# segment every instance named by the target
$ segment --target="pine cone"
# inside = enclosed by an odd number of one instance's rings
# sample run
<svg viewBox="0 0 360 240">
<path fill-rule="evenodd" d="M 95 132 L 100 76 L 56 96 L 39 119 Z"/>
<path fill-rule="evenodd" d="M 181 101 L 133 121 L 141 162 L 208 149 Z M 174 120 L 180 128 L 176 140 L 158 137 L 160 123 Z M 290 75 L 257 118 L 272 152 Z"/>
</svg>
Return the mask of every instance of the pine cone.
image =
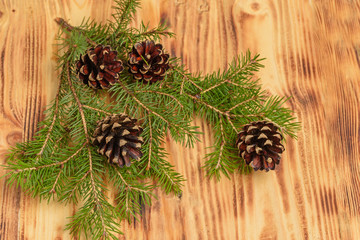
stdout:
<svg viewBox="0 0 360 240">
<path fill-rule="evenodd" d="M 118 114 L 116 115 L 108 116 L 99 122 L 94 132 L 92 142 L 95 145 L 99 147 L 98 150 L 99 153 L 106 156 L 109 160 L 109 162 L 117 164 L 121 167 L 131 165 L 130 157 L 137 160 L 142 157 L 142 153 L 140 149 L 143 142 L 143 138 L 138 136 L 142 133 L 143 129 L 136 124 L 137 119 L 130 119 L 127 115 L 123 114 Z"/>
<path fill-rule="evenodd" d="M 80 60 L 76 64 L 77 71 L 79 79 L 83 81 L 83 83 L 95 89 L 108 89 L 114 84 L 119 81 L 119 74 L 124 68 L 121 60 L 117 60 L 117 52 L 111 50 L 110 46 L 105 46 L 99 45 L 94 48 L 90 48 L 86 51 L 85 55 L 80 55 Z"/>
<path fill-rule="evenodd" d="M 133 74 L 134 79 L 148 83 L 153 83 L 163 79 L 167 70 L 170 68 L 168 63 L 169 59 L 169 54 L 165 54 L 163 51 L 163 46 L 160 44 L 155 44 L 154 41 L 149 41 L 147 40 L 140 43 L 136 43 L 133 47 L 132 51 L 129 54 L 129 62 L 128 60 L 129 68 L 129 73 Z"/>
<path fill-rule="evenodd" d="M 258 122 L 253 122 L 244 126 L 243 131 L 239 132 L 236 144 L 239 149 L 239 155 L 245 160 L 246 164 L 250 165 L 254 170 L 265 170 L 267 171 L 275 169 L 275 164 L 279 164 L 281 153 L 285 150 L 283 145 L 279 142 L 283 139 L 278 127 L 274 125 L 274 123 L 266 121 L 256 121 Z"/>
</svg>

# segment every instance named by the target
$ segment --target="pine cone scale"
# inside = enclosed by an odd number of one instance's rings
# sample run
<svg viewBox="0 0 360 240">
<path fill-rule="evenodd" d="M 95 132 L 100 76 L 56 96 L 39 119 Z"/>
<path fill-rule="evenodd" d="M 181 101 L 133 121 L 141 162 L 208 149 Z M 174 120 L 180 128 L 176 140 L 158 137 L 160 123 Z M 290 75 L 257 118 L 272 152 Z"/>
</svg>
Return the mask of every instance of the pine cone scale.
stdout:
<svg viewBox="0 0 360 240">
<path fill-rule="evenodd" d="M 117 62 L 113 65 L 108 66 L 108 69 L 115 73 L 121 72 L 123 68 L 122 64 L 119 62 Z"/>
<path fill-rule="evenodd" d="M 124 163 L 123 164 L 122 159 L 120 157 L 120 148 L 116 148 L 113 153 L 114 154 L 110 156 L 109 161 L 112 162 L 122 162 L 122 166 Z"/>
<path fill-rule="evenodd" d="M 97 142 L 100 143 L 101 143 L 101 142 L 104 137 L 105 136 L 98 136 L 96 139 Z M 94 139 L 94 141 L 95 141 L 95 140 Z"/>
<path fill-rule="evenodd" d="M 139 71 L 139 67 L 137 65 L 134 65 L 130 66 L 130 69 L 131 73 L 137 73 Z"/>
<path fill-rule="evenodd" d="M 139 55 L 141 55 L 139 56 L 143 55 L 144 51 L 144 47 L 142 43 L 136 43 L 134 46 L 134 50 L 135 48 L 138 54 Z"/>
<path fill-rule="evenodd" d="M 138 137 L 134 135 L 130 135 L 132 134 L 124 136 L 125 139 L 126 137 L 126 139 L 134 142 L 141 143 L 141 144 L 144 143 L 143 139 L 142 137 Z"/>
<path fill-rule="evenodd" d="M 123 165 L 125 161 L 125 164 L 128 168 L 131 164 L 130 157 L 128 153 L 129 151 L 126 147 L 122 148 L 124 149 L 121 154 L 121 158 L 120 156 L 119 158 L 120 161 Z"/>
<path fill-rule="evenodd" d="M 147 56 L 151 50 L 151 53 L 154 49 L 155 43 L 152 41 L 146 41 L 145 48 L 145 56 Z"/>
<path fill-rule="evenodd" d="M 282 145 L 277 145 L 282 147 L 270 146 L 269 145 L 268 150 L 274 153 L 274 154 L 281 153 L 284 151 L 284 147 L 283 149 Z"/>
<path fill-rule="evenodd" d="M 257 170 L 261 168 L 262 162 L 262 157 L 258 156 L 260 155 L 256 155 L 251 159 L 250 164 L 250 166 L 252 166 L 254 170 Z"/>
<path fill-rule="evenodd" d="M 89 75 L 90 71 L 89 73 L 89 69 L 88 66 L 84 65 L 80 68 L 79 72 L 83 75 Z"/>
</svg>

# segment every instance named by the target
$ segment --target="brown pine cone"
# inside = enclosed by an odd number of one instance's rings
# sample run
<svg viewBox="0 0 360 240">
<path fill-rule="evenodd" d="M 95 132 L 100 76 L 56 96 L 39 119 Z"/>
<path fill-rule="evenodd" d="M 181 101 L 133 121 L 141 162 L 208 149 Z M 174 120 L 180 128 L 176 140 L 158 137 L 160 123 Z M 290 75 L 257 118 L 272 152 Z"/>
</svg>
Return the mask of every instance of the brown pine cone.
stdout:
<svg viewBox="0 0 360 240">
<path fill-rule="evenodd" d="M 108 89 L 114 84 L 119 81 L 119 73 L 121 73 L 124 67 L 123 66 L 122 61 L 117 59 L 117 52 L 111 50 L 110 46 L 105 46 L 99 45 L 94 48 L 89 48 L 84 55 L 80 55 L 80 60 L 76 63 L 76 67 L 79 79 L 83 81 L 83 83 L 95 89 Z"/>
<path fill-rule="evenodd" d="M 107 157 L 110 163 L 118 164 L 120 167 L 127 166 L 131 165 L 130 157 L 137 160 L 142 157 L 142 153 L 140 149 L 143 143 L 143 138 L 139 136 L 142 133 L 143 129 L 136 124 L 137 120 L 131 118 L 124 114 L 118 114 L 116 115 L 108 116 L 99 122 L 94 132 L 92 141 L 93 145 L 98 146 L 98 152 L 103 155 Z"/>
<path fill-rule="evenodd" d="M 236 143 L 239 150 L 239 155 L 245 160 L 246 164 L 250 165 L 254 170 L 265 170 L 267 171 L 275 169 L 275 164 L 279 164 L 281 153 L 285 150 L 283 145 L 279 142 L 283 139 L 278 127 L 271 122 L 267 121 L 256 121 L 258 122 L 253 122 L 244 126 L 243 130 L 238 133 L 238 137 Z"/>
<path fill-rule="evenodd" d="M 134 79 L 148 83 L 153 83 L 163 79 L 169 67 L 168 60 L 169 62 L 169 54 L 165 54 L 163 50 L 163 46 L 160 44 L 156 44 L 152 41 L 147 40 L 140 43 L 136 43 L 133 47 L 132 51 L 129 54 L 129 62 L 128 60 L 129 68 L 129 73 L 133 74 Z"/>
</svg>

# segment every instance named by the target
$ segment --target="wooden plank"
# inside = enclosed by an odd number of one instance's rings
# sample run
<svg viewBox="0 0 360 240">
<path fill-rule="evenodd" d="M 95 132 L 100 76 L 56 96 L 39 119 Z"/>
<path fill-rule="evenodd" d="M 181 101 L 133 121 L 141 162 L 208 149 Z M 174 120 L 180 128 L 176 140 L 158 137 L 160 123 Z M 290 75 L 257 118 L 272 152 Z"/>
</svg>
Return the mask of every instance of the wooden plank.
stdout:
<svg viewBox="0 0 360 240">
<path fill-rule="evenodd" d="M 182 197 L 168 196 L 157 190 L 159 197 L 151 208 L 144 208 L 142 220 L 131 225 L 123 224 L 124 235 L 119 239 L 360 239 L 359 164 L 359 118 L 360 34 L 360 5 L 357 1 L 291 0 L 262 1 L 238 0 L 231 1 L 201 0 L 166 0 L 160 1 L 142 0 L 142 7 L 135 19 L 135 26 L 143 20 L 153 26 L 165 19 L 178 39 L 163 41 L 170 54 L 180 57 L 192 72 L 200 71 L 207 72 L 225 68 L 234 56 L 248 49 L 267 58 L 264 63 L 266 68 L 259 73 L 265 88 L 269 93 L 292 97 L 288 106 L 295 110 L 302 125 L 298 141 L 288 140 L 281 165 L 272 173 L 257 172 L 246 176 L 234 174 L 230 180 L 223 178 L 220 183 L 205 178 L 205 172 L 201 167 L 206 153 L 205 146 L 210 146 L 213 140 L 210 127 L 198 118 L 195 122 L 205 133 L 193 149 L 184 149 L 167 138 L 165 147 L 171 154 L 169 159 L 187 179 Z M 42 117 L 43 107 L 55 96 L 57 81 L 54 56 L 57 27 L 53 19 L 59 17 L 70 19 L 72 24 L 78 25 L 84 16 L 92 16 L 98 21 L 105 21 L 111 14 L 111 1 L 40 1 L 0 0 L 0 144 L 1 164 L 5 163 L 5 155 L 8 148 L 16 142 L 29 139 L 33 136 L 37 123 Z M 66 216 L 73 214 L 75 207 L 52 203 L 48 205 L 21 193 L 19 189 L 5 187 L 5 181 L 1 179 L 0 239 L 70 239 L 68 233 L 62 230 L 67 222 Z M 0 176 L 5 171 L 0 167 Z"/>
</svg>

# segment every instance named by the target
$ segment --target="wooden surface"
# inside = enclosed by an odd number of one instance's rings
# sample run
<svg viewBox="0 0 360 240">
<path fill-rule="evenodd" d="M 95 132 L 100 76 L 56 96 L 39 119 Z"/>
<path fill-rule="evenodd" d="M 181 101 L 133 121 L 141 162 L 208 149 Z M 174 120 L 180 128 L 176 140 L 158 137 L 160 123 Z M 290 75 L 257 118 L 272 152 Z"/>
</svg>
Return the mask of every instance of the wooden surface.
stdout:
<svg viewBox="0 0 360 240">
<path fill-rule="evenodd" d="M 259 73 L 265 89 L 274 94 L 293 96 L 288 106 L 295 110 L 302 125 L 298 141 L 289 140 L 280 166 L 272 173 L 257 172 L 247 176 L 233 174 L 230 181 L 224 178 L 220 183 L 204 178 L 204 170 L 200 168 L 206 151 L 204 147 L 212 144 L 210 128 L 200 121 L 196 121 L 206 133 L 194 149 L 184 149 L 168 139 L 166 149 L 171 153 L 170 160 L 187 179 L 181 199 L 165 195 L 158 190 L 159 197 L 150 208 L 145 208 L 142 220 L 132 225 L 122 224 L 125 235 L 119 239 L 290 239 L 360 239 L 360 155 L 359 140 L 360 96 L 359 92 L 360 74 L 360 2 L 355 0 L 203 0 L 143 0 L 142 9 L 137 13 L 135 26 L 142 20 L 154 26 L 163 18 L 177 35 L 177 40 L 165 40 L 165 46 L 173 56 L 181 57 L 190 70 L 209 72 L 220 68 L 224 69 L 234 56 L 248 49 L 267 58 L 265 62 L 266 68 Z M 111 14 L 112 1 L 68 0 L 59 1 L 21 0 L 0 0 L 0 164 L 5 163 L 6 150 L 16 142 L 30 139 L 36 130 L 36 124 L 42 117 L 43 107 L 54 97 L 58 80 L 55 73 L 54 44 L 58 27 L 52 19 L 59 17 L 70 19 L 72 24 L 78 25 L 84 16 L 90 16 L 99 21 L 105 21 Z M 22 193 L 19 189 L 6 187 L 2 178 L 0 184 L 0 239 L 69 239 L 69 233 L 62 231 L 69 215 L 74 213 L 75 206 L 66 206 L 56 203 L 42 203 Z M 0 176 L 5 171 L 0 168 Z"/>
</svg>

